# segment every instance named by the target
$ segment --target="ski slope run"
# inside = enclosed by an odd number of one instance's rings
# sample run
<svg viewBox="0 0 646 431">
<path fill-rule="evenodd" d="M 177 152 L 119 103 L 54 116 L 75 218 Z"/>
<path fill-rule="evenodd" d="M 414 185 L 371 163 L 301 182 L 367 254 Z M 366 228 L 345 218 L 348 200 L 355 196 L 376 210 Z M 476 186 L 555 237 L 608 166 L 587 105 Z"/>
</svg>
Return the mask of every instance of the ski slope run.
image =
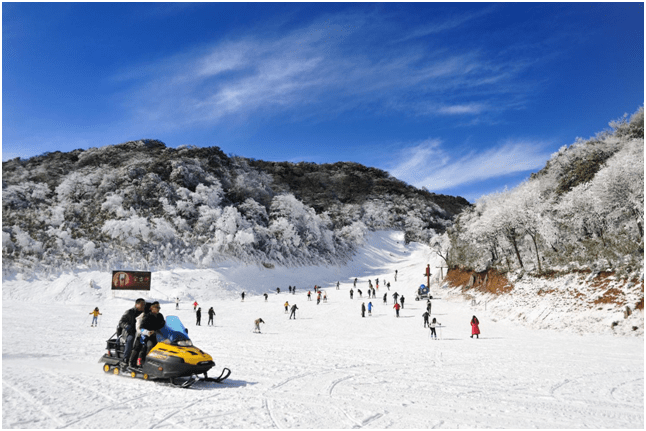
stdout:
<svg viewBox="0 0 646 431">
<path fill-rule="evenodd" d="M 198 382 L 190 390 L 103 373 L 98 360 L 120 316 L 138 295 L 130 292 L 111 297 L 109 275 L 82 271 L 49 279 L 24 280 L 19 276 L 3 281 L 3 360 L 2 364 L 3 428 L 451 428 L 644 428 L 644 338 L 573 334 L 528 328 L 490 319 L 485 309 L 442 297 L 446 292 L 434 285 L 432 315 L 444 325 L 441 340 L 432 340 L 421 322 L 426 303 L 414 301 L 414 290 L 422 283 L 425 264 L 438 265 L 428 249 L 418 244 L 404 245 L 401 233 L 376 233 L 347 267 L 336 267 L 265 270 L 228 264 L 211 271 L 187 269 L 154 273 L 150 299 L 161 300 L 163 315 L 178 315 L 189 329 L 194 344 L 214 357 L 216 375 L 223 366 L 232 369 L 232 376 L 222 384 Z M 368 304 L 366 280 L 381 279 L 372 316 L 360 317 L 361 302 Z M 325 289 L 329 301 L 317 305 L 315 296 L 307 302 L 306 292 L 316 283 Z M 396 291 L 407 298 L 400 318 L 395 318 L 392 295 Z M 477 315 L 482 333 L 480 339 L 470 339 L 471 315 Z M 97 305 L 103 314 L 98 327 L 90 327 L 89 312 Z M 202 326 L 196 326 L 192 305 L 196 299 L 203 310 Z M 350 300 L 349 292 L 355 276 L 364 295 Z M 215 327 L 206 326 L 206 310 L 213 305 L 216 312 Z M 289 320 L 283 305 L 297 303 L 297 320 Z M 383 279 L 392 282 L 387 304 L 383 304 Z M 253 321 L 260 316 L 265 322 L 261 334 L 253 333 Z M 295 296 L 286 293 L 289 284 L 299 287 Z M 180 310 L 175 311 L 174 294 L 181 297 Z M 90 277 L 96 286 L 92 292 L 88 286 Z M 240 301 L 240 292 L 246 291 L 245 302 Z M 261 294 L 270 292 L 267 302 Z"/>
</svg>

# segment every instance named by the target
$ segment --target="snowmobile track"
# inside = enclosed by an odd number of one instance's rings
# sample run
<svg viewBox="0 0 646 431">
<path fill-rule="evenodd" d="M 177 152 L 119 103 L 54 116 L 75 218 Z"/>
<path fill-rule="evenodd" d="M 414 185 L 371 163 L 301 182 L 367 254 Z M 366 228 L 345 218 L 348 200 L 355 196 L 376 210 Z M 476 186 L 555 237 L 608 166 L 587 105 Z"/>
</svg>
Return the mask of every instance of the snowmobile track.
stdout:
<svg viewBox="0 0 646 431">
<path fill-rule="evenodd" d="M 49 410 L 43 403 L 33 397 L 29 394 L 25 392 L 13 385 L 7 382 L 3 378 L 2 385 L 14 391 L 24 399 L 30 404 L 40 411 L 61 427 L 66 426 L 62 419 L 59 418 L 51 412 Z"/>
</svg>

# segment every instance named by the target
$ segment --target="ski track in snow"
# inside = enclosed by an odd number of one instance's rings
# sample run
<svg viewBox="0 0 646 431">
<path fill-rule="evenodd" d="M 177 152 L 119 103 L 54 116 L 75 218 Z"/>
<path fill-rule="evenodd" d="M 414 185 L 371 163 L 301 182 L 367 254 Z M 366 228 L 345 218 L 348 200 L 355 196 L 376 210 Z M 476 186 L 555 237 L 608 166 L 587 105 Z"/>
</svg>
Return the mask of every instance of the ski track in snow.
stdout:
<svg viewBox="0 0 646 431">
<path fill-rule="evenodd" d="M 46 281 L 3 280 L 3 428 L 163 428 L 182 429 L 213 428 L 309 428 L 320 429 L 377 428 L 644 428 L 644 338 L 576 334 L 526 328 L 510 322 L 492 320 L 483 307 L 473 307 L 467 302 L 440 299 L 447 293 L 434 285 L 433 315 L 443 324 L 440 341 L 432 340 L 421 322 L 426 303 L 414 301 L 414 290 L 422 283 L 425 264 L 438 265 L 426 248 L 415 244 L 405 246 L 400 233 L 380 233 L 348 267 L 279 269 L 269 270 L 231 266 L 219 272 L 183 269 L 152 274 L 154 287 L 149 298 L 161 300 L 164 315 L 178 315 L 187 327 L 196 346 L 213 355 L 216 365 L 211 376 L 227 366 L 233 373 L 224 383 L 199 382 L 189 389 L 104 373 L 98 360 L 121 315 L 141 293 L 120 293 L 113 298 L 106 281 L 91 273 L 99 287 L 87 294 L 88 274 L 82 272 Z M 364 294 L 368 279 L 381 279 L 377 298 L 348 298 L 355 276 Z M 191 304 L 196 298 L 204 312 L 212 305 L 216 311 L 215 326 L 196 326 Z M 326 290 L 329 302 L 307 301 L 306 293 L 316 282 Z M 394 316 L 392 295 L 396 290 L 408 299 L 399 319 Z M 482 338 L 471 340 L 469 321 L 474 313 L 481 321 Z M 89 327 L 88 312 L 98 305 L 103 313 L 96 328 Z M 297 320 L 289 320 L 283 306 L 285 301 L 298 304 Z M 259 316 L 267 322 L 259 335 L 248 329 Z M 297 284 L 298 294 L 276 293 L 274 288 Z M 361 318 L 360 305 L 373 301 L 373 315 Z M 383 280 L 392 282 L 387 304 L 383 304 Z M 176 312 L 173 297 L 181 294 L 181 308 Z M 239 294 L 244 290 L 248 295 L 242 303 Z M 261 294 L 270 293 L 267 303 Z M 394 283 L 394 269 L 400 271 Z"/>
</svg>

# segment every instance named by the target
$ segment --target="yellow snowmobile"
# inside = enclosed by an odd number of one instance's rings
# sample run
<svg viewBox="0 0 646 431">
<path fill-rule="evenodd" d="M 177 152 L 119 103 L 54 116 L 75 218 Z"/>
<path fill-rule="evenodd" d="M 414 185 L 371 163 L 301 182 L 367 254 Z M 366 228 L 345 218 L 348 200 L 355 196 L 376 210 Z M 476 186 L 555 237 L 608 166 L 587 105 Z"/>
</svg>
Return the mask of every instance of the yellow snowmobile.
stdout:
<svg viewBox="0 0 646 431">
<path fill-rule="evenodd" d="M 129 359 L 123 357 L 124 341 L 115 333 L 107 342 L 107 351 L 98 362 L 104 363 L 103 370 L 107 373 L 111 372 L 116 375 L 129 375 L 133 378 L 142 378 L 146 380 L 168 380 L 173 385 L 187 387 L 200 380 L 219 383 L 228 378 L 231 372 L 228 368 L 224 368 L 218 378 L 209 378 L 207 373 L 215 364 L 211 356 L 193 345 L 188 336 L 188 331 L 182 324 L 177 316 L 167 316 L 166 324 L 157 335 L 157 343 L 149 352 L 144 363 L 141 368 L 124 367 L 121 365 Z M 201 373 L 205 377 L 197 377 Z M 134 342 L 140 342 L 136 338 Z"/>
</svg>

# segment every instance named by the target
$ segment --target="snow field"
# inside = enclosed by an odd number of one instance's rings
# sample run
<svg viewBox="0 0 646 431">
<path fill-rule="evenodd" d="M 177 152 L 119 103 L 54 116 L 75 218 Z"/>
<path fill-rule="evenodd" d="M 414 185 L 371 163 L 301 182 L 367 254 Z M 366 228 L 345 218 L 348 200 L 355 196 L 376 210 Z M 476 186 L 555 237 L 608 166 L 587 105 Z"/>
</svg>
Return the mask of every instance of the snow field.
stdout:
<svg viewBox="0 0 646 431">
<path fill-rule="evenodd" d="M 214 375 L 227 366 L 233 373 L 223 384 L 198 383 L 191 389 L 179 389 L 156 383 L 104 374 L 98 360 L 121 315 L 139 294 L 134 292 L 110 294 L 109 276 L 83 272 L 53 280 L 4 280 L 3 285 L 3 428 L 524 428 L 644 428 L 644 338 L 576 334 L 526 328 L 508 321 L 493 321 L 482 308 L 442 297 L 448 292 L 434 286 L 432 316 L 444 325 L 441 341 L 431 340 L 421 323 L 426 301 L 414 302 L 414 291 L 425 280 L 422 276 L 426 263 L 437 266 L 428 249 L 416 244 L 405 246 L 399 233 L 377 233 L 353 262 L 342 268 L 261 269 L 229 265 L 213 271 L 184 269 L 154 273 L 150 299 L 161 300 L 163 315 L 178 315 L 187 327 L 194 344 L 215 358 Z M 367 303 L 367 279 L 381 279 L 372 315 L 361 319 L 361 302 Z M 329 302 L 317 305 L 313 289 L 311 302 L 305 294 L 315 283 L 324 287 Z M 407 296 L 400 318 L 394 318 L 392 292 Z M 471 339 L 469 322 L 473 313 L 481 320 L 481 339 Z M 289 320 L 283 305 L 286 300 L 298 305 L 297 320 Z M 349 290 L 356 275 L 364 298 L 349 299 Z M 97 305 L 103 314 L 96 329 L 91 327 L 89 312 Z M 195 326 L 192 300 L 197 300 L 202 308 L 202 326 Z M 266 321 L 261 334 L 253 334 L 253 321 L 260 316 Z M 392 283 L 387 305 L 382 304 L 384 278 Z M 206 326 L 211 305 L 216 310 L 215 327 Z M 174 294 L 181 295 L 180 310 L 175 311 Z M 287 294 L 287 285 L 298 287 L 296 295 Z M 91 276 L 98 286 L 92 290 L 88 287 Z M 239 299 L 242 289 L 248 294 L 244 302 Z M 398 282 L 394 282 L 394 269 L 399 270 Z M 261 294 L 269 291 L 268 302 Z"/>
</svg>

